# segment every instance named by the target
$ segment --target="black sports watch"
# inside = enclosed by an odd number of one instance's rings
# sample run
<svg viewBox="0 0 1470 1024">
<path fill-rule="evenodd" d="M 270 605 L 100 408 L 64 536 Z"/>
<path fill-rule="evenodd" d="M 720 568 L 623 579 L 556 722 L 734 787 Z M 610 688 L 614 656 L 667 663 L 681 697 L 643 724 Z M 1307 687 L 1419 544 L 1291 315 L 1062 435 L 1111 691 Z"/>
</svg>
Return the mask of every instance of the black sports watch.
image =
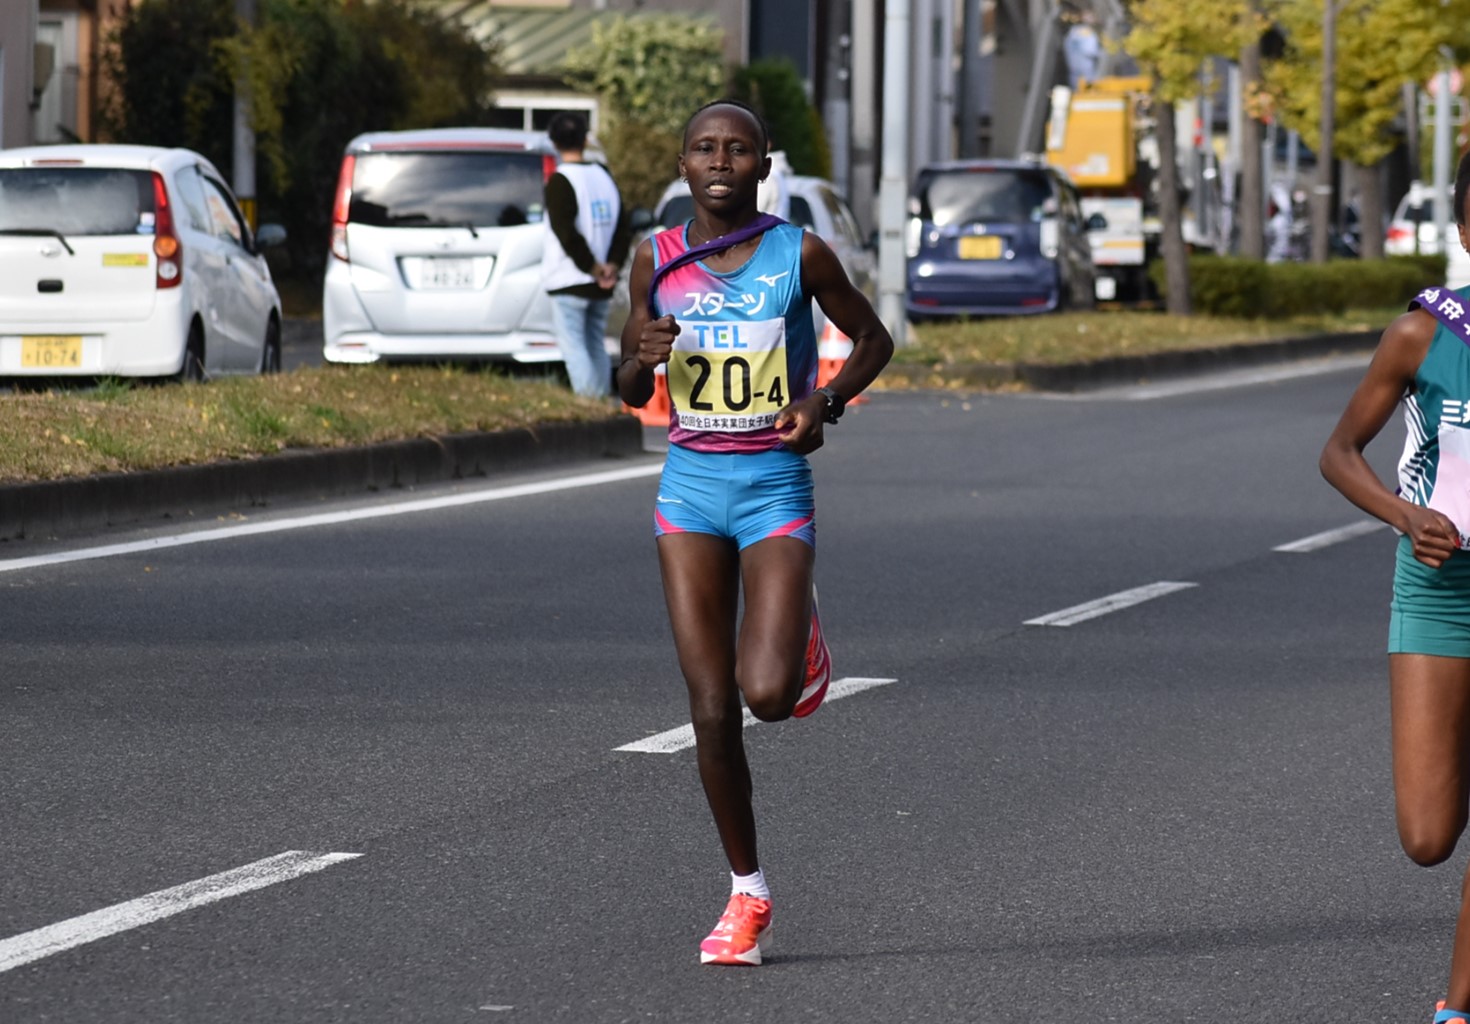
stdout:
<svg viewBox="0 0 1470 1024">
<path fill-rule="evenodd" d="M 824 418 L 827 423 L 836 424 L 842 416 L 845 409 L 846 399 L 830 387 L 825 386 L 815 389 L 815 393 L 822 395 L 827 402 L 827 406 Z"/>
</svg>

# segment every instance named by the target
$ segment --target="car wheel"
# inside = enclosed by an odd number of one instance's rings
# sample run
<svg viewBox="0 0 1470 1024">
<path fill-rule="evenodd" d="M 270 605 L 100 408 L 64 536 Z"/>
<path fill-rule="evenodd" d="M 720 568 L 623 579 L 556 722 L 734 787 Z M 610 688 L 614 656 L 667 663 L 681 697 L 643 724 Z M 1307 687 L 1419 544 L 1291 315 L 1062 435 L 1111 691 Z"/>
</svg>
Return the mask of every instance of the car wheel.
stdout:
<svg viewBox="0 0 1470 1024">
<path fill-rule="evenodd" d="M 282 366 L 281 335 L 280 324 L 273 315 L 268 322 L 260 369 L 261 375 L 272 375 L 281 372 Z"/>
<path fill-rule="evenodd" d="M 182 382 L 200 383 L 206 379 L 204 357 L 204 337 L 201 325 L 196 321 L 191 325 L 186 344 L 183 363 L 176 379 Z"/>
</svg>

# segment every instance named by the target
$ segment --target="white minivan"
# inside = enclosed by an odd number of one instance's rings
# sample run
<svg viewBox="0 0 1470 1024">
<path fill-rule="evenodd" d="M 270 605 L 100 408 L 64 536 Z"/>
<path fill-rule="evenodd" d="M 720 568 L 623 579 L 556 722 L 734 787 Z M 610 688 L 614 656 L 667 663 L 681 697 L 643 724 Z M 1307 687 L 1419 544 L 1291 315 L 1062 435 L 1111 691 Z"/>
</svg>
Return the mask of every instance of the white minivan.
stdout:
<svg viewBox="0 0 1470 1024">
<path fill-rule="evenodd" d="M 0 150 L 0 377 L 174 376 L 197 381 L 213 375 L 275 372 L 281 361 L 281 303 L 261 248 L 285 240 L 285 230 L 272 224 L 252 232 L 222 176 L 206 158 L 191 150 L 103 144 L 79 144 Z"/>
<path fill-rule="evenodd" d="M 556 155 L 545 133 L 489 128 L 453 128 L 371 133 L 354 138 L 346 148 L 339 173 L 323 296 L 324 358 L 331 363 L 365 363 L 379 360 L 472 359 L 538 363 L 560 361 L 547 294 L 541 285 L 545 183 L 555 168 Z"/>
</svg>

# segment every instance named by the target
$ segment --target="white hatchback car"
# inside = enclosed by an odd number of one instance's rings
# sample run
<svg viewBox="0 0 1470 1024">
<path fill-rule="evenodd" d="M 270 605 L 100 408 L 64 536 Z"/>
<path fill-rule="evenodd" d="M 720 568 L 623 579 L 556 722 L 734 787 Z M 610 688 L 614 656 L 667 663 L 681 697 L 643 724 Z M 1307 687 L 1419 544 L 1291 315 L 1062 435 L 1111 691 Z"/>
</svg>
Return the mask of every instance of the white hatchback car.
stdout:
<svg viewBox="0 0 1470 1024">
<path fill-rule="evenodd" d="M 556 155 L 545 133 L 505 129 L 450 128 L 364 134 L 349 142 L 340 167 L 323 295 L 324 358 L 329 362 L 361 363 L 379 360 L 475 359 L 538 363 L 560 361 L 548 297 L 541 284 L 545 182 L 555 169 Z"/>
<path fill-rule="evenodd" d="M 280 368 L 281 304 L 260 248 L 285 240 L 285 230 L 272 224 L 253 234 L 223 178 L 207 158 L 188 150 L 136 146 L 82 144 L 0 150 L 0 377 L 108 376 L 169 377 L 198 380 L 214 375 L 274 372 Z"/>
</svg>

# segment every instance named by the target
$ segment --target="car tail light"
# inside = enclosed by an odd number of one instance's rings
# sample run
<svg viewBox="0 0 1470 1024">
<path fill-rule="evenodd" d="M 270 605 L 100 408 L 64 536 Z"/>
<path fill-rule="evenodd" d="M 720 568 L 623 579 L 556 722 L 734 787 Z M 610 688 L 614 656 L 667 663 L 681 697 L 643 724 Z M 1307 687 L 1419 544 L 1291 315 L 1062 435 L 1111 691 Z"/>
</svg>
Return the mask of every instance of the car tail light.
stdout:
<svg viewBox="0 0 1470 1024">
<path fill-rule="evenodd" d="M 1398 226 L 1390 226 L 1387 232 L 1386 239 L 1392 242 L 1407 242 L 1412 240 L 1413 233 L 1411 229 Z"/>
<path fill-rule="evenodd" d="M 548 154 L 543 156 L 543 183 L 547 182 L 552 177 L 556 170 L 557 166 L 557 158 Z"/>
<path fill-rule="evenodd" d="M 153 181 L 155 216 L 153 249 L 156 259 L 156 288 L 161 289 L 176 287 L 182 283 L 183 259 L 182 247 L 175 226 L 163 176 L 157 172 L 153 172 Z"/>
<path fill-rule="evenodd" d="M 333 210 L 330 249 L 333 256 L 345 262 L 350 261 L 347 243 L 347 229 L 355 165 L 355 156 L 349 155 L 344 157 L 339 173 Z"/>
</svg>

